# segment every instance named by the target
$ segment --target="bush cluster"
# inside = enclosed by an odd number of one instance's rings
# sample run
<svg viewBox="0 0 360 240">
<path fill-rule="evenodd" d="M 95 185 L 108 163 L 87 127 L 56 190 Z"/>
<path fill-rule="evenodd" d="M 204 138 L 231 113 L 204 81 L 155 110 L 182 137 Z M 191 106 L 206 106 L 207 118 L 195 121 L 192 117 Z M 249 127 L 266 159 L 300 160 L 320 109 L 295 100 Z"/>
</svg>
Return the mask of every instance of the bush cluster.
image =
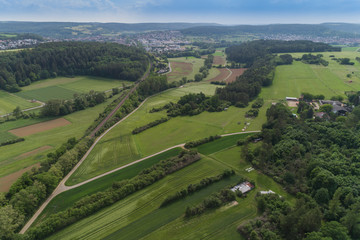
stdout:
<svg viewBox="0 0 360 240">
<path fill-rule="evenodd" d="M 193 148 L 206 143 L 214 141 L 221 138 L 221 136 L 217 135 L 213 136 L 212 136 L 205 138 L 195 141 L 191 141 L 186 143 L 184 147 L 188 149 Z"/>
</svg>

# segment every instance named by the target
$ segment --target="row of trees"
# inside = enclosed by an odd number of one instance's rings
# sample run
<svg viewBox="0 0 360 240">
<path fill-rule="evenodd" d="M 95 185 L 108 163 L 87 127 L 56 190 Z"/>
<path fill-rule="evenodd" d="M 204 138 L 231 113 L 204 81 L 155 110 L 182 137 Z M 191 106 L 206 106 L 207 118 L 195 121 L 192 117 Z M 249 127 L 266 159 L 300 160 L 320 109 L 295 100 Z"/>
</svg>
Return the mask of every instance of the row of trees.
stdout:
<svg viewBox="0 0 360 240">
<path fill-rule="evenodd" d="M 227 188 L 225 188 L 216 193 L 211 194 L 210 196 L 206 198 L 199 204 L 195 206 L 191 207 L 187 207 L 185 213 L 185 217 L 188 218 L 193 216 L 200 215 L 206 211 L 210 209 L 218 208 L 221 206 L 225 205 L 225 204 L 235 200 L 236 196 L 234 192 Z"/>
<path fill-rule="evenodd" d="M 45 105 L 41 110 L 41 116 L 60 116 L 69 114 L 78 111 L 86 109 L 86 108 L 95 106 L 106 101 L 106 94 L 103 92 L 99 92 L 91 90 L 89 93 L 83 94 L 75 94 L 73 99 L 69 100 L 65 100 L 55 99 L 47 101 Z"/>
<path fill-rule="evenodd" d="M 144 51 L 134 47 L 110 43 L 86 42 L 58 42 L 42 44 L 30 50 L 25 50 L 17 52 L 13 52 L 3 53 L 0 62 L 0 89 L 13 92 L 20 91 L 19 87 L 28 85 L 35 81 L 58 76 L 89 75 L 136 81 L 144 74 L 148 65 L 148 59 Z"/>
<path fill-rule="evenodd" d="M 160 207 L 164 207 L 176 201 L 184 198 L 212 184 L 218 182 L 235 174 L 235 172 L 236 171 L 227 169 L 228 170 L 224 170 L 224 172 L 216 176 L 202 179 L 199 183 L 191 184 L 185 189 L 180 190 L 175 193 L 175 194 L 167 196 L 160 206 Z"/>
<path fill-rule="evenodd" d="M 318 119 L 305 121 L 293 117 L 291 112 L 282 104 L 278 104 L 267 110 L 267 123 L 263 125 L 262 136 L 262 144 L 254 148 L 249 148 L 247 143 L 243 148 L 244 157 L 266 174 L 270 175 L 277 181 L 283 184 L 288 191 L 294 194 L 301 193 L 304 199 L 311 204 L 306 211 L 295 210 L 286 214 L 284 218 L 284 227 L 276 224 L 278 234 L 288 239 L 301 239 L 308 233 L 321 230 L 325 225 L 332 224 L 346 229 L 346 233 L 354 239 L 360 238 L 360 221 L 354 216 L 360 207 L 360 167 L 359 162 L 360 156 L 358 151 L 360 140 L 360 132 L 358 126 L 360 119 L 360 108 L 356 107 L 351 114 L 342 121 L 322 121 Z M 296 226 L 305 217 L 316 217 L 317 221 L 312 227 Z M 308 236 L 320 235 L 323 233 L 312 233 Z M 305 219 L 304 224 L 311 221 Z M 299 205 L 307 206 L 303 203 Z M 321 225 L 321 221 L 326 223 Z M 348 237 L 340 239 L 348 239 Z"/>
<path fill-rule="evenodd" d="M 132 132 L 132 134 L 137 134 L 142 132 L 148 129 L 156 126 L 160 124 L 168 121 L 170 119 L 168 118 L 162 118 L 157 120 L 156 120 L 149 123 L 143 126 L 135 128 Z"/>
<path fill-rule="evenodd" d="M 214 141 L 221 138 L 221 136 L 217 135 L 213 136 L 212 136 L 198 140 L 194 141 L 187 142 L 184 147 L 188 149 L 196 147 L 206 143 Z"/>
<path fill-rule="evenodd" d="M 48 217 L 47 219 L 37 226 L 30 229 L 26 234 L 26 239 L 42 239 L 63 228 L 98 211 L 103 208 L 108 206 L 143 188 L 152 184 L 163 178 L 167 175 L 179 170 L 197 161 L 201 158 L 197 152 L 189 151 L 191 152 L 183 151 L 177 156 L 160 162 L 147 169 L 145 169 L 133 178 L 113 183 L 112 187 L 104 191 L 87 196 L 78 201 L 71 207 L 64 211 L 59 212 Z"/>
</svg>

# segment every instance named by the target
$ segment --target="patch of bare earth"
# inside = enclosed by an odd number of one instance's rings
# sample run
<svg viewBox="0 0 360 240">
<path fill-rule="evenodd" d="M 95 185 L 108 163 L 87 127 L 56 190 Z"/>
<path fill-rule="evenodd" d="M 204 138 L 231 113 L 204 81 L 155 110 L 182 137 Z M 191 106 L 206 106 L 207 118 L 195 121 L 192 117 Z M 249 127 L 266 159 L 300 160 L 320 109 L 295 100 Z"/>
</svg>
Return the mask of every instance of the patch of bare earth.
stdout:
<svg viewBox="0 0 360 240">
<path fill-rule="evenodd" d="M 221 65 L 225 65 L 226 61 L 224 57 L 220 56 L 214 56 L 213 63 L 213 65 L 217 65 L 215 66 Z"/>
<path fill-rule="evenodd" d="M 181 75 L 187 75 L 191 74 L 193 69 L 193 65 L 191 63 L 177 62 L 170 62 L 171 66 L 172 72 L 168 74 L 169 77 Z"/>
<path fill-rule="evenodd" d="M 23 137 L 31 135 L 37 133 L 53 129 L 58 127 L 65 126 L 69 124 L 71 124 L 71 122 L 63 118 L 59 118 L 59 119 L 52 120 L 40 123 L 39 123 L 24 127 L 11 130 L 9 130 L 9 132 L 19 137 Z"/>
<path fill-rule="evenodd" d="M 224 68 L 220 68 L 218 69 L 220 72 L 220 74 L 213 78 L 208 80 L 209 82 L 218 81 L 220 82 L 225 80 L 231 73 L 228 69 Z"/>
<path fill-rule="evenodd" d="M 0 178 L 0 192 L 7 192 L 10 188 L 13 183 L 24 173 L 31 170 L 34 167 L 40 167 L 40 163 L 38 163 L 33 165 L 18 171 L 4 177 Z"/>
<path fill-rule="evenodd" d="M 247 68 L 241 68 L 239 69 L 230 69 L 232 73 L 231 76 L 225 81 L 228 83 L 234 82 L 238 76 L 242 75 L 246 69 Z"/>
</svg>

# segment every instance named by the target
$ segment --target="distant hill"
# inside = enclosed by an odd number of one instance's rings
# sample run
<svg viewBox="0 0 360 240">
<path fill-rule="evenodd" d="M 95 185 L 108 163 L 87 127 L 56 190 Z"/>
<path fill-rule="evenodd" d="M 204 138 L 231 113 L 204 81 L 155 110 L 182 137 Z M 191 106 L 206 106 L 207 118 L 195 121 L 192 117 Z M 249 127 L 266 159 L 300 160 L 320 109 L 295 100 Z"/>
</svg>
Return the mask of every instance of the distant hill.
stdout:
<svg viewBox="0 0 360 240">
<path fill-rule="evenodd" d="M 324 26 L 330 29 L 343 32 L 358 34 L 360 34 L 360 24 L 342 23 L 323 23 L 322 26 Z"/>
<path fill-rule="evenodd" d="M 0 24 L 0 32 L 13 33 L 33 33 L 41 35 L 45 37 L 71 38 L 73 37 L 80 36 L 105 34 L 132 33 L 151 31 L 176 30 L 179 30 L 187 28 L 202 26 L 214 26 L 219 24 L 209 23 L 137 23 L 133 24 L 121 23 L 86 23 L 64 22 L 24 22 L 10 21 L 6 22 L 2 21 Z"/>
<path fill-rule="evenodd" d="M 284 34 L 303 35 L 323 37 L 332 37 L 336 36 L 343 37 L 355 37 L 357 32 L 355 31 L 360 31 L 360 25 L 353 25 L 339 24 L 335 25 L 329 24 L 272 24 L 268 25 L 248 25 L 226 26 L 198 26 L 185 29 L 181 30 L 182 33 L 186 35 L 201 36 L 217 35 L 252 34 L 264 35 L 277 34 Z"/>
</svg>

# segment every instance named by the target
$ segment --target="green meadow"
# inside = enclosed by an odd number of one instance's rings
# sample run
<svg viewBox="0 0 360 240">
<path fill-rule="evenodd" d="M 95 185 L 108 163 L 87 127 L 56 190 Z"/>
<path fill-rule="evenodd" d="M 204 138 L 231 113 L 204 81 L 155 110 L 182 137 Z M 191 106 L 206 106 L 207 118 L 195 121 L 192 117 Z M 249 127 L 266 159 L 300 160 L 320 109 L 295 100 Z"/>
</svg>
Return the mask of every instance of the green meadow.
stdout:
<svg viewBox="0 0 360 240">
<path fill-rule="evenodd" d="M 173 118 L 166 122 L 136 135 L 131 133 L 134 128 L 142 126 L 150 122 L 167 116 L 165 111 L 153 113 L 148 112 L 154 107 L 160 107 L 171 101 L 176 101 L 182 96 L 188 93 L 199 92 L 203 92 L 208 95 L 214 95 L 215 85 L 203 83 L 194 83 L 192 84 L 187 84 L 183 87 L 169 90 L 149 98 L 141 108 L 128 118 L 109 132 L 105 137 L 101 139 L 87 158 L 71 177 L 67 183 L 69 185 L 78 183 L 141 158 L 179 144 L 218 134 L 218 135 L 236 132 L 241 132 L 247 122 L 247 131 L 254 130 L 260 130 L 262 125 L 265 120 L 266 106 L 261 109 L 258 117 L 254 119 L 245 119 L 245 112 L 251 107 L 243 108 L 239 108 L 231 107 L 227 110 L 222 112 L 204 112 L 195 116 L 186 116 Z"/>
<path fill-rule="evenodd" d="M 18 105 L 22 110 L 28 108 L 35 107 L 41 105 L 38 103 L 32 103 L 29 101 L 14 94 L 6 92 L 2 90 L 0 90 L 0 115 L 5 115 L 5 114 L 13 112 L 13 111 Z"/>
<path fill-rule="evenodd" d="M 288 96 L 289 97 L 299 97 L 302 92 L 308 92 L 312 94 L 322 94 L 327 98 L 338 95 L 345 97 L 345 91 L 360 91 L 360 63 L 355 60 L 355 57 L 360 56 L 360 53 L 347 51 L 345 52 L 326 52 L 322 53 L 325 60 L 329 61 L 329 65 L 326 67 L 318 65 L 312 65 L 303 63 L 295 60 L 292 65 L 288 65 L 278 66 L 276 69 L 275 78 L 271 86 L 263 88 L 260 96 L 267 100 L 281 100 Z M 338 58 L 342 58 L 349 57 L 354 64 L 353 66 L 347 65 L 342 65 L 331 59 L 331 54 Z M 301 57 L 304 53 L 294 53 L 293 57 Z M 347 73 L 351 75 L 351 78 L 347 77 Z"/>
<path fill-rule="evenodd" d="M 51 99 L 73 99 L 74 94 L 85 93 L 89 92 L 90 90 L 101 91 L 106 91 L 116 87 L 120 87 L 123 85 L 121 84 L 130 85 L 132 82 L 104 78 L 88 76 L 81 76 L 77 77 L 69 78 L 64 77 L 60 77 L 53 79 L 49 79 L 38 81 L 28 86 L 22 88 L 22 92 L 16 93 L 16 95 L 25 99 L 34 99 L 42 101 L 47 101 Z"/>
<path fill-rule="evenodd" d="M 54 234 L 49 239 L 126 239 L 198 239 L 202 238 L 213 239 L 226 239 L 241 238 L 236 229 L 242 222 L 258 215 L 255 198 L 257 191 L 271 189 L 282 196 L 293 204 L 294 197 L 286 193 L 282 188 L 270 178 L 255 170 L 249 173 L 244 170 L 251 165 L 241 158 L 241 147 L 234 146 L 239 139 L 246 137 L 245 135 L 236 135 L 223 138 L 200 146 L 198 150 L 203 153 L 208 152 L 201 160 L 181 170 L 170 175 L 156 183 L 119 201 L 115 204 Z M 227 205 L 218 209 L 209 211 L 199 216 L 185 219 L 184 214 L 186 207 L 196 205 L 206 197 L 224 187 L 237 182 L 241 175 L 255 182 L 256 188 L 244 198 L 237 198 L 238 205 Z M 225 169 L 232 169 L 236 170 L 236 175 L 228 179 L 223 180 L 185 198 L 163 208 L 159 208 L 160 204 L 167 196 L 187 187 L 190 183 L 196 183 L 204 178 L 218 174 Z"/>
</svg>

